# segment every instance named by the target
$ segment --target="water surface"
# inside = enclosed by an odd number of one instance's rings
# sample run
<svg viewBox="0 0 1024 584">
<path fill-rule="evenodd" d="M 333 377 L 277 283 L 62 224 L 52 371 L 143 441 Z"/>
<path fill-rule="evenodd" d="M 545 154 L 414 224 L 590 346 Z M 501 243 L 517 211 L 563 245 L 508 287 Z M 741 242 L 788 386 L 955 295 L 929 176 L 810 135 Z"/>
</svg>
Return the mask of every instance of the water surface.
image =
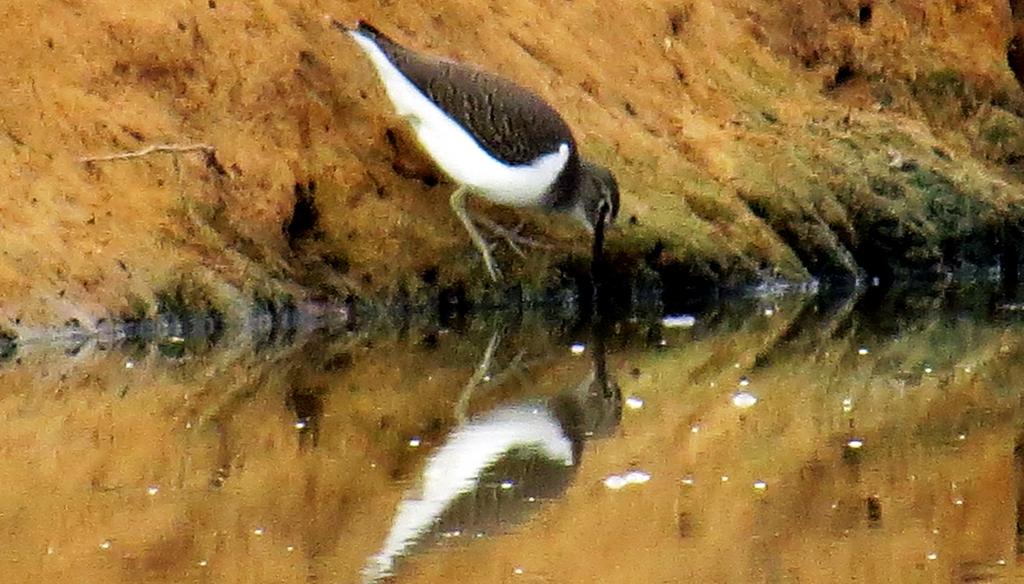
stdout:
<svg viewBox="0 0 1024 584">
<path fill-rule="evenodd" d="M 580 582 L 884 582 L 1015 581 L 1024 575 L 1019 563 L 1024 522 L 1024 440 L 1021 385 L 1024 381 L 1024 327 L 1017 306 L 982 288 L 741 299 L 656 318 L 632 318 L 598 328 L 567 318 L 487 313 L 450 327 L 405 325 L 398 330 L 307 336 L 269 345 L 226 336 L 214 348 L 171 342 L 63 347 L 28 345 L 0 364 L 0 572 L 8 582 Z"/>
</svg>

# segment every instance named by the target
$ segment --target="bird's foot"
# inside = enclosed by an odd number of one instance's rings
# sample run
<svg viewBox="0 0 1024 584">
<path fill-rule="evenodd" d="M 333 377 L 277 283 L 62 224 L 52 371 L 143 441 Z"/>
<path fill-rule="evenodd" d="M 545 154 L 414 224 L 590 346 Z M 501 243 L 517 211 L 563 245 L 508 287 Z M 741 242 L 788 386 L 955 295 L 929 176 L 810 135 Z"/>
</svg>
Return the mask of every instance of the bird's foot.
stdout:
<svg viewBox="0 0 1024 584">
<path fill-rule="evenodd" d="M 550 244 L 527 237 L 520 233 L 524 225 L 522 222 L 514 228 L 509 229 L 485 217 L 473 217 L 473 221 L 486 228 L 492 233 L 502 238 L 506 243 L 516 254 L 525 259 L 526 257 L 523 247 L 538 249 L 552 249 L 555 247 Z"/>
</svg>

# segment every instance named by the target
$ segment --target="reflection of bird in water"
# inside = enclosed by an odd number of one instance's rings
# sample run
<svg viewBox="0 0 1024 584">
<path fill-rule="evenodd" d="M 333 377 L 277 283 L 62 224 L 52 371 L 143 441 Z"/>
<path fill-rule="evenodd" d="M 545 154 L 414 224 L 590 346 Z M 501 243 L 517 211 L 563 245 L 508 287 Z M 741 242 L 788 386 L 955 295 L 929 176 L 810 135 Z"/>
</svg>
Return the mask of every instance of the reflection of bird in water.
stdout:
<svg viewBox="0 0 1024 584">
<path fill-rule="evenodd" d="M 499 338 L 495 333 L 475 374 L 468 384 L 457 407 L 460 423 L 429 457 L 417 487 L 409 491 L 397 510 L 390 530 L 380 551 L 370 558 L 364 572 L 365 582 L 375 582 L 393 573 L 396 560 L 417 548 L 423 548 L 442 540 L 469 540 L 497 530 L 502 531 L 522 521 L 544 500 L 559 496 L 569 486 L 587 438 L 609 435 L 618 424 L 621 413 L 621 393 L 617 384 L 610 382 L 605 367 L 603 351 L 594 350 L 594 365 L 580 385 L 548 400 L 535 400 L 503 405 L 483 414 L 467 419 L 464 414 L 472 392 L 487 375 Z M 594 346 L 603 349 L 603 343 Z"/>
</svg>

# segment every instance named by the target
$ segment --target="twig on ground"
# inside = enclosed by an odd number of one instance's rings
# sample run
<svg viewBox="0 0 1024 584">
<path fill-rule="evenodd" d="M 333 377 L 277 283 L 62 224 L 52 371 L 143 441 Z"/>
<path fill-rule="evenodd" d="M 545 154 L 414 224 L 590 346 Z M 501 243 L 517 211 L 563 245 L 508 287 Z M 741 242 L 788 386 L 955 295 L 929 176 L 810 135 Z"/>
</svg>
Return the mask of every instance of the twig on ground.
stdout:
<svg viewBox="0 0 1024 584">
<path fill-rule="evenodd" d="M 78 160 L 86 164 L 131 159 L 143 157 L 153 154 L 169 154 L 174 155 L 195 152 L 203 153 L 207 167 L 221 175 L 227 175 L 227 171 L 217 158 L 216 150 L 212 145 L 204 144 L 155 144 L 135 151 L 107 155 L 82 157 Z"/>
</svg>

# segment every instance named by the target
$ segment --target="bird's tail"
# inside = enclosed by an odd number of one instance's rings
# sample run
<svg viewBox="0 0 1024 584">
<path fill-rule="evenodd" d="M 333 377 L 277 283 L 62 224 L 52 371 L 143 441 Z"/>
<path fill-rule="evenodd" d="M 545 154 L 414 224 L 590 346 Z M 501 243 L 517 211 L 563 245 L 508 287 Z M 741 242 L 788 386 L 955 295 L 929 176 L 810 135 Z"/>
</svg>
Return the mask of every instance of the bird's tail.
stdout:
<svg viewBox="0 0 1024 584">
<path fill-rule="evenodd" d="M 336 20 L 332 19 L 331 25 L 340 31 L 345 32 L 351 35 L 357 35 L 373 42 L 378 45 L 395 46 L 396 44 L 393 40 L 367 21 L 362 20 L 358 20 L 354 26 L 349 26 Z"/>
</svg>

